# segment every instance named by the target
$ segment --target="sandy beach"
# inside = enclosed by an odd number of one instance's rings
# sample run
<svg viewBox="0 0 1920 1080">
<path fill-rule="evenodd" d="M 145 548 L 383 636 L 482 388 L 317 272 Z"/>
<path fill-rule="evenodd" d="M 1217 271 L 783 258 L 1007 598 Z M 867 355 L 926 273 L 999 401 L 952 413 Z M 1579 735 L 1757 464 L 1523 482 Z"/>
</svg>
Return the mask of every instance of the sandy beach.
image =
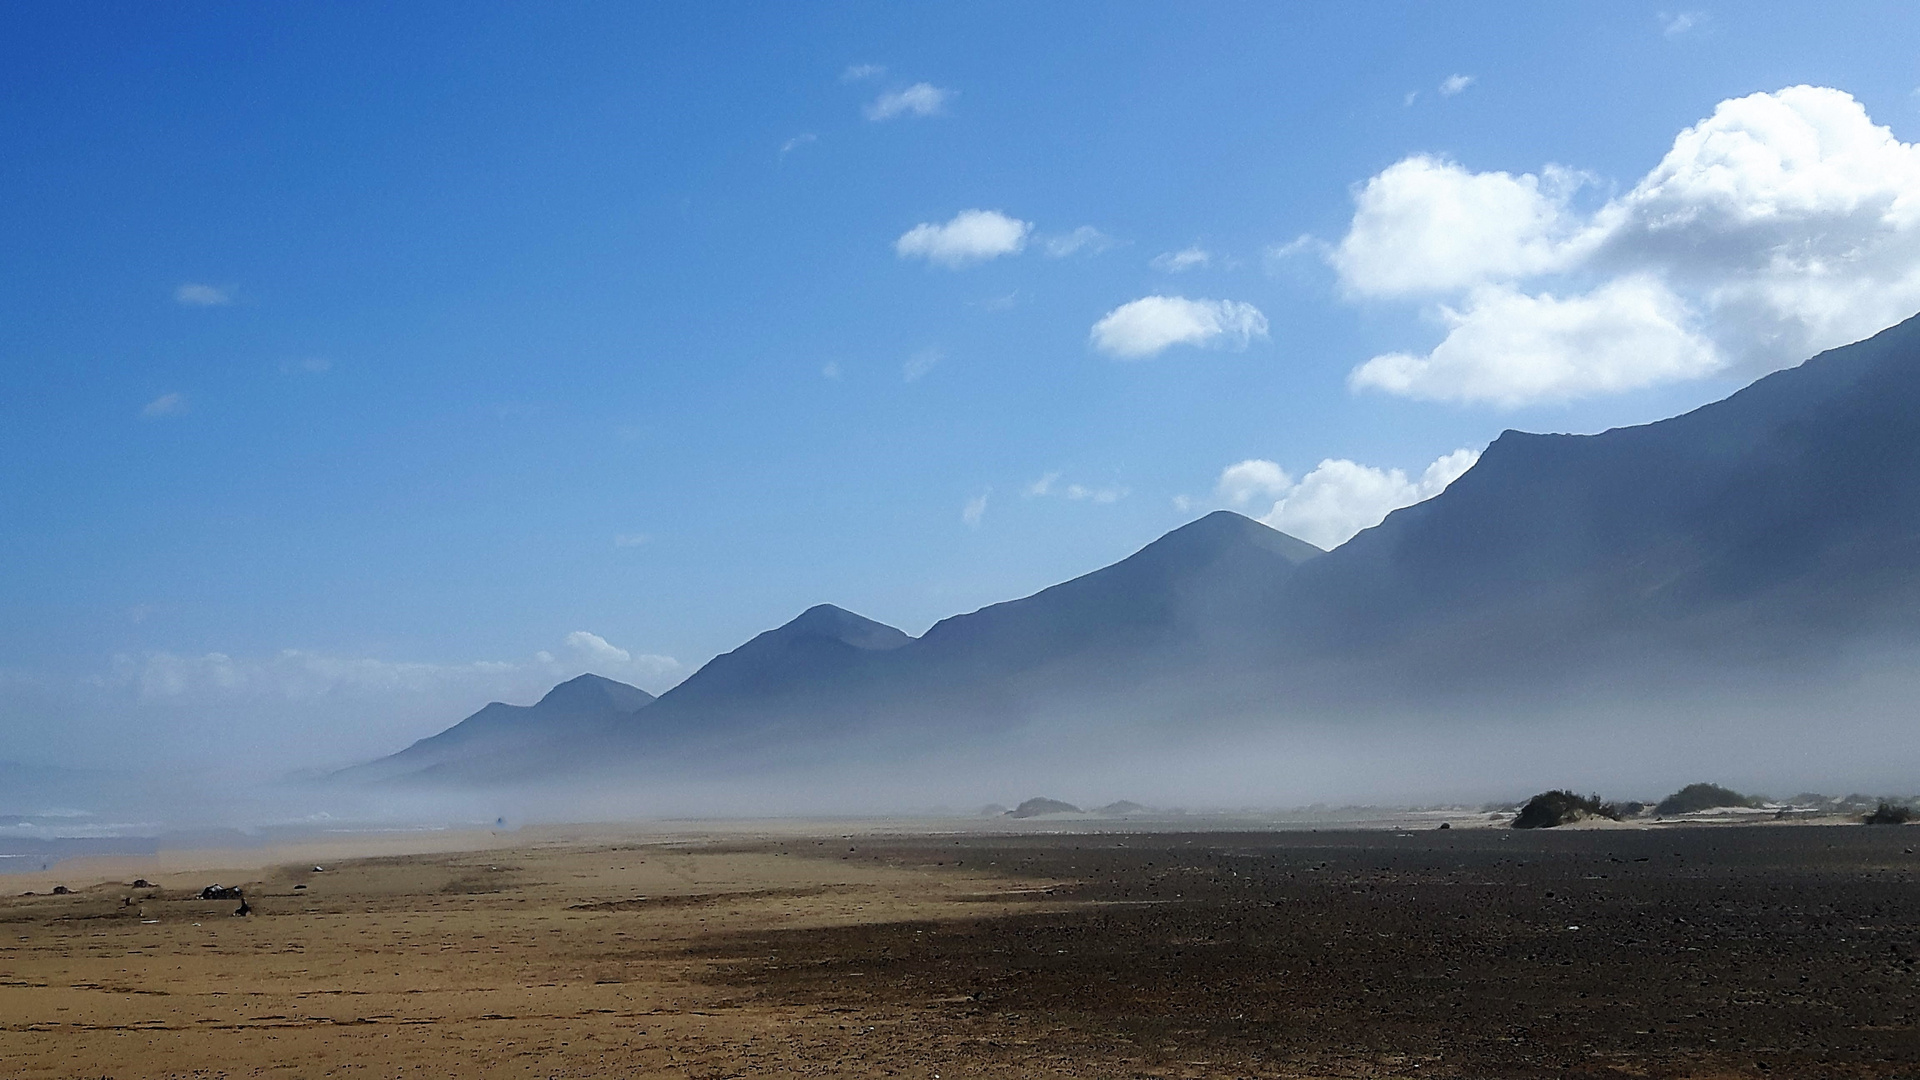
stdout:
<svg viewBox="0 0 1920 1080">
<path fill-rule="evenodd" d="M 1218 833 L 892 835 L 811 825 L 702 837 L 607 828 L 353 839 L 248 852 L 181 852 L 156 860 L 77 860 L 48 874 L 10 876 L 0 910 L 0 1075 L 37 1078 L 787 1076 L 1273 1076 L 1277 1077 L 1552 1076 L 1900 1076 L 1920 1067 L 1914 1003 L 1917 833 L 1902 829 L 1740 827 L 1518 834 L 1502 830 Z M 243 886 L 251 914 L 196 895 L 210 883 Z"/>
</svg>

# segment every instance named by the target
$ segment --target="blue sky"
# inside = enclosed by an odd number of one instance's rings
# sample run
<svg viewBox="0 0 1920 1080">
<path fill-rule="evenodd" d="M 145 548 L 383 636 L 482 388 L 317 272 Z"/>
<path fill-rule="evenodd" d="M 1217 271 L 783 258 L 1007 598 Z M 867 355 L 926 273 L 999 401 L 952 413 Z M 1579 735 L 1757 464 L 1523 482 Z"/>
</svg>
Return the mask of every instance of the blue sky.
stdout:
<svg viewBox="0 0 1920 1080">
<path fill-rule="evenodd" d="M 46 5 L 0 16 L 0 518 L 0 758 L 86 763 L 229 754 L 290 766 L 334 762 L 403 745 L 499 695 L 516 700 L 588 667 L 660 690 L 708 658 L 820 601 L 837 603 L 908 630 L 1099 567 L 1206 510 L 1229 504 L 1327 545 L 1447 481 L 1504 428 L 1587 431 L 1669 415 L 1920 308 L 1911 141 L 1920 137 L 1920 12 L 1909 5 L 1646 7 L 1615 4 L 1097 5 L 432 6 Z M 1726 149 L 1728 132 L 1789 159 L 1785 172 Z"/>
</svg>

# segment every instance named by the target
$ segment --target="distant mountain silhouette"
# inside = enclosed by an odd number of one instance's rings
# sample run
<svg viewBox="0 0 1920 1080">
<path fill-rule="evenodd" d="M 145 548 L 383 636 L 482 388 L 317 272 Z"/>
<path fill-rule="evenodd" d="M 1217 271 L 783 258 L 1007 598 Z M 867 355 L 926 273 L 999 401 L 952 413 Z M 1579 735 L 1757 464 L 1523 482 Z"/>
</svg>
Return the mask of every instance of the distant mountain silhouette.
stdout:
<svg viewBox="0 0 1920 1080">
<path fill-rule="evenodd" d="M 663 758 L 711 760 L 715 752 L 781 757 L 809 752 L 808 741 L 865 731 L 904 750 L 929 737 L 939 742 L 1021 723 L 1039 703 L 1081 697 L 1087 678 L 1124 684 L 1115 676 L 1206 662 L 1213 651 L 1230 651 L 1228 639 L 1242 639 L 1299 564 L 1324 554 L 1321 549 L 1224 510 L 1176 529 L 1121 562 L 1029 596 L 944 620 L 919 638 L 832 605 L 822 604 L 714 659 L 649 706 L 569 729 L 520 721 L 518 707 L 494 704 L 458 726 L 389 758 L 349 771 L 345 779 L 362 780 L 409 775 L 448 782 L 475 782 L 515 771 L 530 773 L 621 767 L 625 761 Z M 516 733 L 511 739 L 476 739 L 502 726 Z"/>
<path fill-rule="evenodd" d="M 1447 490 L 1326 552 L 1229 511 L 1215 512 L 1169 533 L 1123 561 L 1029 596 L 940 621 L 920 638 L 826 604 L 715 659 L 643 710 L 627 698 L 563 723 L 497 705 L 377 766 L 472 776 L 518 767 L 528 774 L 642 768 L 709 769 L 860 753 L 921 755 L 1066 716 L 1083 736 L 1128 722 L 1196 731 L 1234 713 L 1274 725 L 1312 709 L 1332 717 L 1359 703 L 1497 700 L 1530 687 L 1561 695 L 1713 679 L 1758 665 L 1812 664 L 1862 641 L 1920 643 L 1920 319 L 1766 377 L 1724 400 L 1661 422 L 1588 436 L 1505 433 Z"/>
<path fill-rule="evenodd" d="M 530 752 L 543 755 L 553 747 L 579 743 L 600 736 L 615 723 L 654 701 L 654 696 L 638 688 L 593 674 L 584 674 L 555 686 L 533 706 L 517 706 L 494 701 L 447 730 L 418 741 L 396 754 L 336 774 L 337 779 L 361 784 L 404 777 L 437 774 L 468 777 L 515 771 L 517 758 Z"/>
</svg>

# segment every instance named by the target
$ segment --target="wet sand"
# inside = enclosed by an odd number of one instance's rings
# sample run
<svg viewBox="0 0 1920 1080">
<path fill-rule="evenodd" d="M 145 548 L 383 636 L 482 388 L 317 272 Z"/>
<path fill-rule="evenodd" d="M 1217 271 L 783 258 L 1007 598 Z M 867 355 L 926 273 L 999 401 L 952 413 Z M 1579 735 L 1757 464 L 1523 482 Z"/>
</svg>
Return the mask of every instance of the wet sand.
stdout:
<svg viewBox="0 0 1920 1080">
<path fill-rule="evenodd" d="M 74 895 L 47 896 L 48 874 L 3 881 L 41 895 L 0 899 L 0 1075 L 11 1077 L 439 1077 L 740 1076 L 1811 1077 L 1920 1076 L 1919 828 L 1753 826 L 1531 833 L 1490 830 L 1006 836 L 743 835 L 706 839 L 576 831 L 464 837 L 465 850 L 349 858 L 315 874 L 310 850 L 290 865 L 237 866 L 180 855 L 149 890 L 78 873 L 127 869 L 98 862 L 59 867 Z M 192 895 L 212 880 L 245 886 L 253 915 Z"/>
</svg>

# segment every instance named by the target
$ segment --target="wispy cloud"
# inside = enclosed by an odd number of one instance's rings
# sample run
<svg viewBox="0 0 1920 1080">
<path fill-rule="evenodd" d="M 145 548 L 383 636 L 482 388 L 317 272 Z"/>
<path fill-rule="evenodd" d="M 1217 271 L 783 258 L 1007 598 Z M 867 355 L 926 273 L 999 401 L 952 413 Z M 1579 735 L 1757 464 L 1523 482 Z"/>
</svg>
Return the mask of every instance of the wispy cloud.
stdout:
<svg viewBox="0 0 1920 1080">
<path fill-rule="evenodd" d="M 943 359 L 943 353 L 937 348 L 928 348 L 915 353 L 902 366 L 903 381 L 910 383 L 916 382 L 933 370 Z"/>
<path fill-rule="evenodd" d="M 1464 91 L 1476 82 L 1476 77 L 1470 75 L 1454 74 L 1442 81 L 1438 87 L 1438 92 L 1443 96 L 1454 96 Z"/>
<path fill-rule="evenodd" d="M 1150 265 L 1161 272 L 1178 273 L 1191 269 L 1208 267 L 1212 254 L 1196 245 L 1174 252 L 1165 252 L 1152 259 Z"/>
<path fill-rule="evenodd" d="M 1289 258 L 1302 253 L 1307 253 L 1325 256 L 1331 249 L 1331 244 L 1311 234 L 1303 234 L 1289 242 L 1271 247 L 1266 253 L 1270 258 L 1281 259 Z"/>
<path fill-rule="evenodd" d="M 1121 359 L 1145 359 L 1176 345 L 1245 347 L 1254 339 L 1268 336 L 1268 322 L 1264 314 L 1251 304 L 1225 300 L 1192 300 L 1184 297 L 1153 295 L 1124 304 L 1107 313 L 1093 327 L 1089 337 L 1095 349 Z"/>
<path fill-rule="evenodd" d="M 838 362 L 830 361 L 822 365 L 821 372 L 822 377 L 831 380 L 837 381 L 843 379 L 843 371 Z"/>
<path fill-rule="evenodd" d="M 1676 38 L 1687 34 L 1705 24 L 1709 17 L 1707 13 L 1699 11 L 1687 11 L 1683 12 L 1662 12 L 1657 15 L 1664 37 Z"/>
<path fill-rule="evenodd" d="M 443 664 L 336 655 L 301 649 L 286 649 L 266 657 L 246 657 L 214 652 L 191 656 L 157 651 L 142 658 L 116 656 L 110 684 L 132 687 L 143 701 L 214 701 L 224 699 L 276 699 L 281 701 L 428 692 L 436 689 L 459 688 L 490 695 L 536 693 L 553 681 L 574 675 L 589 667 L 608 677 L 657 686 L 676 680 L 686 669 L 671 656 L 631 652 L 583 629 L 564 638 L 566 660 L 543 650 L 524 660 Z"/>
<path fill-rule="evenodd" d="M 1053 258 L 1063 258 L 1083 253 L 1091 255 L 1105 251 L 1117 245 L 1118 241 L 1094 227 L 1082 225 L 1068 233 L 1043 237 L 1039 241 L 1045 254 Z"/>
<path fill-rule="evenodd" d="M 1078 484 L 1070 484 L 1064 490 L 1065 498 L 1076 501 L 1089 501 L 1101 504 L 1114 503 L 1130 494 L 1130 489 L 1120 486 L 1090 487 Z"/>
<path fill-rule="evenodd" d="M 204 307 L 229 305 L 232 301 L 232 290 L 202 283 L 183 283 L 174 290 L 174 298 L 177 303 L 188 306 Z"/>
<path fill-rule="evenodd" d="M 882 121 L 902 116 L 928 117 L 940 114 L 957 92 L 920 82 L 900 90 L 883 93 L 865 108 L 865 116 L 871 121 Z"/>
<path fill-rule="evenodd" d="M 967 527 L 977 529 L 980 525 L 987 507 L 991 491 L 991 487 L 977 496 L 967 501 L 963 507 L 961 516 L 963 522 Z"/>
<path fill-rule="evenodd" d="M 1289 242 L 1268 247 L 1262 253 L 1262 267 L 1268 275 L 1297 277 L 1317 270 L 1330 254 L 1332 247 L 1328 242 L 1309 234 L 1304 234 Z"/>
<path fill-rule="evenodd" d="M 797 148 L 817 141 L 817 136 L 813 133 L 807 132 L 796 135 L 782 143 L 779 153 L 782 158 Z"/>
<path fill-rule="evenodd" d="M 1130 489 L 1120 485 L 1092 486 L 1076 483 L 1059 484 L 1063 473 L 1055 471 L 1044 474 L 1024 489 L 1026 497 L 1058 497 L 1073 501 L 1082 501 L 1100 504 L 1112 504 L 1130 495 Z"/>
<path fill-rule="evenodd" d="M 650 542 L 652 538 L 650 534 L 640 532 L 617 534 L 613 539 L 613 547 L 622 549 L 642 546 Z"/>
<path fill-rule="evenodd" d="M 141 412 L 142 417 L 155 418 L 184 414 L 188 407 L 188 401 L 185 395 L 179 392 L 169 392 L 154 399 L 142 407 Z"/>
<path fill-rule="evenodd" d="M 884 65 L 864 63 L 847 66 L 841 74 L 840 81 L 844 83 L 852 83 L 877 78 L 885 74 L 887 69 Z"/>
<path fill-rule="evenodd" d="M 280 371 L 285 374 L 302 374 L 319 375 L 329 373 L 333 366 L 330 359 L 323 357 L 305 357 L 303 358 L 283 360 L 279 366 Z"/>
</svg>

